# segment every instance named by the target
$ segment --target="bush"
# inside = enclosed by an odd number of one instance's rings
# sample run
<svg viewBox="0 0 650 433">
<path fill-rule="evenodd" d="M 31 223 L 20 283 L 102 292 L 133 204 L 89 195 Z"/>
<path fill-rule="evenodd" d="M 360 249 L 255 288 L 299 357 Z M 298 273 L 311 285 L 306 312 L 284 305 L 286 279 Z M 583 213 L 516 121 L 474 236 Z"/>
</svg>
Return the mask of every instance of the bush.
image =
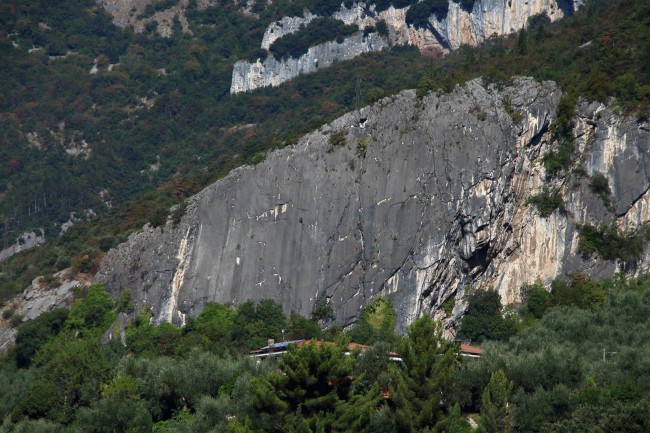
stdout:
<svg viewBox="0 0 650 433">
<path fill-rule="evenodd" d="M 579 240 L 578 249 L 585 255 L 590 255 L 596 252 L 603 260 L 615 260 L 619 259 L 625 262 L 634 262 L 639 258 L 643 251 L 646 239 L 641 232 L 636 233 L 634 232 L 620 233 L 614 222 L 609 226 L 595 226 L 588 223 L 577 227 L 579 232 Z"/>
<path fill-rule="evenodd" d="M 541 217 L 546 218 L 550 216 L 558 208 L 561 214 L 565 214 L 565 206 L 561 195 L 558 191 L 554 191 L 545 185 L 540 192 L 527 198 L 526 200 L 526 204 L 535 206 Z"/>
<path fill-rule="evenodd" d="M 378 87 L 373 87 L 368 90 L 367 95 L 367 99 L 370 104 L 377 102 L 385 96 L 385 92 L 382 88 Z"/>
<path fill-rule="evenodd" d="M 406 23 L 416 28 L 423 28 L 429 25 L 429 17 L 434 14 L 438 20 L 442 20 L 446 18 L 449 5 L 448 0 L 425 0 L 411 6 L 406 13 Z"/>
<path fill-rule="evenodd" d="M 384 37 L 388 37 L 389 33 L 387 24 L 386 24 L 385 20 L 379 20 L 376 24 L 375 26 L 377 31 L 379 35 Z"/>
<path fill-rule="evenodd" d="M 368 147 L 370 143 L 370 137 L 363 137 L 358 140 L 355 151 L 356 151 L 357 156 L 361 158 L 365 157 Z"/>
<path fill-rule="evenodd" d="M 335 316 L 333 309 L 330 303 L 325 300 L 317 300 L 314 305 L 312 309 L 311 316 L 312 320 L 332 320 Z"/>
<path fill-rule="evenodd" d="M 11 319 L 14 314 L 15 314 L 15 310 L 12 308 L 8 308 L 2 311 L 2 318 L 3 320 L 7 320 Z"/>
<path fill-rule="evenodd" d="M 18 326 L 16 338 L 15 353 L 16 365 L 20 368 L 29 367 L 35 354 L 37 353 L 41 346 L 47 342 L 52 337 L 58 334 L 63 328 L 68 316 L 68 310 L 64 309 L 56 309 L 45 313 L 36 318 L 23 323 Z"/>
<path fill-rule="evenodd" d="M 453 310 L 455 306 L 456 300 L 454 295 L 453 295 L 448 298 L 448 299 L 444 301 L 440 308 L 442 309 L 445 314 L 446 317 L 450 317 L 452 314 Z"/>
<path fill-rule="evenodd" d="M 346 135 L 344 131 L 338 131 L 338 132 L 331 134 L 329 138 L 329 142 L 331 146 L 336 147 L 340 147 L 345 145 L 346 143 Z"/>
<path fill-rule="evenodd" d="M 610 209 L 611 205 L 611 191 L 609 186 L 608 179 L 604 174 L 598 173 L 590 178 L 589 186 L 592 192 L 598 195 L 602 200 L 604 206 Z"/>
<path fill-rule="evenodd" d="M 571 164 L 573 151 L 574 149 L 572 140 L 567 138 L 561 138 L 560 141 L 559 148 L 548 152 L 543 155 L 542 162 L 548 176 L 552 177 L 569 168 Z"/>
</svg>

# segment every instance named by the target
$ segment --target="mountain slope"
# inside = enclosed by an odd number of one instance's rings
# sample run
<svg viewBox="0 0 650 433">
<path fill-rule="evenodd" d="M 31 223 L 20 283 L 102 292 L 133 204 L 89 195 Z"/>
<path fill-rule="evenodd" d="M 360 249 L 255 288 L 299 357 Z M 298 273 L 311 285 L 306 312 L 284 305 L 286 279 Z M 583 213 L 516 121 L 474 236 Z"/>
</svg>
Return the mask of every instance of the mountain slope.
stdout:
<svg viewBox="0 0 650 433">
<path fill-rule="evenodd" d="M 104 253 L 148 221 L 155 227 L 165 223 L 170 207 L 246 161 L 262 161 L 265 149 L 276 149 L 297 141 L 299 136 L 351 107 L 420 83 L 418 92 L 440 89 L 451 90 L 457 84 L 483 74 L 485 81 L 501 85 L 513 74 L 528 74 L 560 83 L 570 107 L 580 94 L 601 102 L 620 107 L 645 122 L 650 99 L 648 3 L 629 0 L 587 2 L 585 10 L 555 24 L 539 16 L 515 38 L 495 38 L 476 48 L 466 46 L 444 58 L 435 61 L 420 57 L 415 49 L 397 48 L 389 52 L 373 53 L 288 82 L 282 86 L 228 97 L 232 62 L 256 51 L 268 23 L 302 13 L 302 2 L 291 2 L 298 10 L 289 9 L 284 1 L 261 13 L 259 20 L 235 9 L 199 4 L 186 10 L 193 35 L 178 31 L 173 38 L 159 38 L 150 29 L 141 34 L 115 29 L 94 2 L 48 2 L 29 0 L 17 7 L 11 2 L 0 2 L 0 47 L 3 51 L 2 80 L 0 161 L 4 172 L 0 179 L 0 208 L 5 246 L 26 227 L 45 225 L 48 242 L 36 250 L 20 253 L 0 264 L 0 296 L 4 300 L 28 287 L 35 276 L 51 275 L 70 266 L 83 273 L 95 271 Z M 555 146 L 547 159 L 560 169 L 575 158 L 571 146 Z M 60 223 L 69 220 L 71 208 L 85 210 L 75 215 L 75 226 L 59 238 Z M 81 220 L 96 213 L 100 218 L 86 223 Z M 66 57 L 65 44 L 76 47 Z M 558 182 L 569 172 L 560 170 Z"/>
<path fill-rule="evenodd" d="M 456 315 L 462 312 L 465 287 L 496 288 L 505 303 L 518 302 L 520 285 L 540 279 L 547 282 L 568 272 L 584 271 L 596 275 L 612 275 L 623 264 L 599 260 L 593 255 L 579 256 L 579 224 L 608 224 L 614 220 L 629 230 L 648 222 L 650 133 L 647 122 L 640 126 L 598 104 L 582 104 L 574 121 L 578 155 L 567 178 L 547 179 L 543 156 L 556 147 L 556 108 L 562 92 L 554 83 L 518 78 L 509 87 L 483 86 L 478 79 L 445 94 L 431 94 L 421 100 L 410 90 L 343 117 L 300 140 L 297 145 L 271 154 L 263 163 L 238 169 L 194 197 L 180 223 L 143 231 L 108 253 L 95 279 L 116 295 L 129 287 L 138 303 L 152 306 L 156 320 L 182 323 L 185 315 L 197 315 L 207 302 L 237 303 L 249 299 L 273 298 L 288 311 L 308 314 L 316 300 L 331 302 L 339 324 L 354 321 L 362 306 L 379 293 L 388 295 L 396 306 L 401 328 L 423 313 L 434 314 L 450 297 L 456 297 Z M 544 217 L 525 202 L 547 183 L 566 198 L 565 212 L 555 211 Z M 609 208 L 590 187 L 589 176 L 605 176 L 612 193 Z"/>
</svg>

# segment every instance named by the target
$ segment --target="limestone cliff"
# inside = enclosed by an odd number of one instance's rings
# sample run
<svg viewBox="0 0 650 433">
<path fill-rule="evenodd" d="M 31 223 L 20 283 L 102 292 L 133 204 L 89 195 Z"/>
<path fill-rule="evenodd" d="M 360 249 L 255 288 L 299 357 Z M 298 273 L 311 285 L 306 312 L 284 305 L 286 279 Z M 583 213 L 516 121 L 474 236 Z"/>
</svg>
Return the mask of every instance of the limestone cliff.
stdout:
<svg viewBox="0 0 650 433">
<path fill-rule="evenodd" d="M 0 251 L 0 262 L 1 262 L 18 253 L 24 251 L 37 247 L 45 243 L 45 235 L 42 228 L 39 235 L 35 232 L 26 232 L 16 239 L 16 242 L 12 245 L 8 246 Z"/>
<path fill-rule="evenodd" d="M 382 20 L 387 24 L 389 31 L 387 37 L 381 37 L 376 33 L 372 33 L 365 39 L 361 34 L 346 38 L 342 43 L 330 42 L 313 47 L 301 57 L 277 60 L 271 56 L 253 61 L 241 60 L 234 65 L 231 84 L 231 93 L 244 92 L 267 86 L 276 86 L 301 74 L 312 73 L 337 61 L 348 60 L 366 52 L 382 50 L 393 45 L 413 45 L 426 52 L 442 54 L 458 48 L 463 44 L 476 45 L 495 35 L 507 35 L 525 27 L 530 16 L 545 13 L 552 22 L 573 11 L 583 1 L 549 0 L 477 0 L 470 12 L 464 10 L 459 3 L 449 0 L 449 9 L 445 18 L 439 19 L 433 14 L 429 19 L 429 25 L 425 28 L 414 28 L 406 23 L 407 8 L 397 9 L 391 6 L 387 11 L 377 12 L 372 0 L 365 3 L 355 3 L 348 9 L 344 5 L 332 16 L 348 24 L 356 24 L 362 31 Z M 286 17 L 268 27 L 260 47 L 267 50 L 274 41 L 283 36 L 299 31 L 302 26 L 317 17 L 307 11 L 303 17 Z M 558 4 L 569 5 L 562 8 Z"/>
<path fill-rule="evenodd" d="M 55 274 L 49 279 L 39 277 L 33 280 L 32 285 L 0 307 L 1 314 L 0 319 L 0 356 L 5 354 L 14 344 L 17 332 L 15 322 L 30 320 L 56 308 L 70 307 L 74 299 L 74 287 L 89 286 L 90 280 L 84 275 L 79 274 L 75 275 L 72 269 L 66 269 Z"/>
<path fill-rule="evenodd" d="M 638 224 L 648 222 L 650 193 L 650 127 L 621 117 L 602 105 L 582 103 L 576 123 L 577 163 L 587 175 L 605 173 L 613 193 L 612 213 L 589 188 L 587 177 L 561 178 L 554 183 L 566 199 L 568 213 L 543 218 L 524 201 L 546 181 L 541 156 L 553 145 L 549 132 L 561 92 L 555 84 L 520 78 L 501 90 L 475 80 L 446 94 L 432 94 L 420 100 L 409 90 L 343 117 L 302 138 L 296 145 L 269 154 L 262 164 L 241 167 L 192 198 L 179 225 L 145 229 L 108 253 L 96 278 L 117 296 L 125 288 L 133 290 L 135 302 L 153 307 L 156 322 L 182 323 L 186 315 L 197 315 L 208 302 L 234 303 L 270 298 L 282 304 L 286 312 L 295 311 L 308 316 L 315 300 L 327 300 L 333 307 L 339 324 L 354 322 L 362 306 L 379 293 L 391 297 L 398 311 L 400 328 L 422 314 L 436 315 L 441 304 L 451 296 L 457 299 L 454 317 L 463 311 L 462 295 L 467 287 L 496 288 L 506 303 L 518 301 L 520 284 L 538 279 L 545 281 L 577 270 L 600 276 L 614 274 L 618 264 L 578 255 L 576 225 L 584 222 Z M 646 269 L 648 262 L 644 256 L 636 270 Z"/>
<path fill-rule="evenodd" d="M 161 3 L 154 0 L 97 0 L 113 18 L 113 22 L 117 25 L 121 27 L 131 26 L 136 33 L 141 33 L 148 24 L 154 24 L 157 32 L 164 37 L 171 37 L 173 33 L 174 20 L 178 19 L 184 32 L 190 33 L 189 24 L 185 15 L 185 10 L 188 6 L 189 0 L 180 0 L 169 7 L 151 14 L 145 13 L 147 6 L 154 5 Z M 203 9 L 210 4 L 208 0 L 199 0 L 197 4 L 199 8 Z"/>
</svg>

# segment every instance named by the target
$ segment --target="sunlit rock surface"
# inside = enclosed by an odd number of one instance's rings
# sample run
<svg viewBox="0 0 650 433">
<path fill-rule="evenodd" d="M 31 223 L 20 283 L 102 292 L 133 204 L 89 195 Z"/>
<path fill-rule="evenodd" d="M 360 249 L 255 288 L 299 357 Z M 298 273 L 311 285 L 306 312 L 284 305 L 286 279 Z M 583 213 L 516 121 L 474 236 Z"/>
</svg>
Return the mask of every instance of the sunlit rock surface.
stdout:
<svg viewBox="0 0 650 433">
<path fill-rule="evenodd" d="M 193 197 L 180 224 L 154 228 L 148 227 L 108 253 L 96 278 L 116 296 L 124 289 L 132 289 L 137 304 L 151 306 L 156 322 L 167 321 L 181 324 L 187 315 L 197 315 L 208 302 L 236 303 L 269 298 L 281 303 L 286 312 L 309 314 L 316 299 L 330 302 L 341 325 L 353 322 L 363 306 L 380 293 L 391 297 L 397 310 L 401 328 L 421 314 L 440 315 L 439 306 L 451 296 L 457 299 L 452 321 L 464 309 L 463 295 L 468 287 L 498 290 L 504 303 L 518 302 L 520 284 L 540 279 L 544 282 L 577 271 L 605 277 L 621 269 L 619 265 L 578 254 L 576 225 L 586 222 L 637 226 L 648 221 L 650 126 L 615 114 L 603 105 L 580 103 L 576 120 L 576 166 L 587 174 L 553 181 L 565 198 L 568 213 L 541 218 L 534 207 L 526 206 L 526 198 L 537 192 L 545 180 L 542 156 L 552 145 L 550 129 L 561 92 L 555 84 L 519 78 L 502 90 L 475 80 L 444 95 L 431 94 L 419 101 L 414 91 L 406 91 L 341 118 L 302 138 L 296 145 L 269 154 L 263 163 L 239 168 Z M 604 173 L 612 190 L 612 213 L 589 188 L 589 175 Z M 333 146 L 331 137 L 336 134 L 345 136 L 345 145 Z M 624 269 L 634 273 L 648 267 L 645 257 L 635 269 Z"/>
</svg>

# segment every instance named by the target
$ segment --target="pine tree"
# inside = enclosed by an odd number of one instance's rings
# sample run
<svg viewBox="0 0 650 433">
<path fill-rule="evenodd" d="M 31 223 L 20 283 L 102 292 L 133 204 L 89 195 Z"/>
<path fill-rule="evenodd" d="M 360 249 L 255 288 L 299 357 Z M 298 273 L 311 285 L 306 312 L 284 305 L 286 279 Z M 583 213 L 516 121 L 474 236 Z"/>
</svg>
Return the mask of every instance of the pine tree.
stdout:
<svg viewBox="0 0 650 433">
<path fill-rule="evenodd" d="M 413 408 L 415 427 L 419 429 L 435 425 L 443 416 L 441 404 L 442 391 L 449 383 L 459 364 L 454 346 L 442 338 L 442 330 L 440 325 L 435 323 L 430 317 L 425 315 L 414 322 L 407 331 L 407 335 L 401 342 L 399 352 L 403 359 L 407 372 L 405 379 L 413 395 L 411 402 Z"/>
<path fill-rule="evenodd" d="M 508 380 L 503 370 L 500 369 L 492 374 L 489 382 L 483 393 L 481 411 L 482 418 L 481 431 L 489 433 L 499 433 L 512 431 L 512 424 L 511 415 L 509 409 L 509 400 L 514 382 Z"/>
</svg>

